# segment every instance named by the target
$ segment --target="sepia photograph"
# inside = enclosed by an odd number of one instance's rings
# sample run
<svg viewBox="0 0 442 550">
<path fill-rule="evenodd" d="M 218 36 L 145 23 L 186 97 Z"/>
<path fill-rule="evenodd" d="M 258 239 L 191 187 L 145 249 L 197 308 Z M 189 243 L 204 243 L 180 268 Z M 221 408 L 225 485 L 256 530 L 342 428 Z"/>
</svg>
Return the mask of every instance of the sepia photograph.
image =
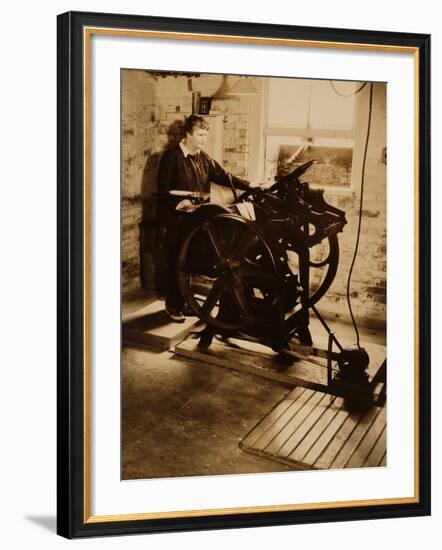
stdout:
<svg viewBox="0 0 442 550">
<path fill-rule="evenodd" d="M 386 349 L 386 275 L 387 271 L 386 196 L 387 136 L 386 83 L 143 70 L 121 68 L 121 305 L 122 340 L 121 361 L 121 480 L 356 468 L 380 468 L 388 465 L 387 444 Z"/>
</svg>

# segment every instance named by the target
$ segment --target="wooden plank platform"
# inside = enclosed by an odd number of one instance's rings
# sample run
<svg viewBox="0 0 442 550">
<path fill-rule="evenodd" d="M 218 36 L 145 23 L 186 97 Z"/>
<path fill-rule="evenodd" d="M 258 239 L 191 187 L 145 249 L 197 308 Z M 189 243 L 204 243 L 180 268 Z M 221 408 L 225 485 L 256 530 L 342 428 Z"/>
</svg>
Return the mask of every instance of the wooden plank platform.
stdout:
<svg viewBox="0 0 442 550">
<path fill-rule="evenodd" d="M 290 366 L 278 361 L 278 353 L 263 345 L 236 340 L 230 343 L 214 338 L 212 344 L 207 348 L 198 347 L 199 335 L 192 335 L 175 347 L 174 351 L 178 355 L 202 361 L 218 366 L 246 372 L 281 382 L 296 385 L 302 381 L 326 383 L 327 379 L 326 369 L 322 366 L 301 360 Z"/>
<path fill-rule="evenodd" d="M 122 335 L 123 341 L 134 342 L 154 347 L 160 350 L 168 350 L 184 339 L 196 326 L 199 322 L 198 318 L 194 317 L 186 317 L 185 323 L 180 323 L 172 322 L 165 312 L 164 307 L 164 302 L 161 300 L 156 300 L 146 306 L 142 307 L 131 313 L 123 318 L 122 331 Z"/>
<path fill-rule="evenodd" d="M 292 466 L 296 469 L 332 469 L 378 467 L 386 465 L 386 407 L 369 406 L 356 410 L 349 410 L 343 398 L 300 387 L 296 387 L 267 415 L 240 442 L 240 448 L 247 452 Z"/>
<path fill-rule="evenodd" d="M 232 369 L 266 378 L 293 386 L 307 387 L 322 392 L 327 384 L 327 377 L 326 360 L 319 357 L 308 357 L 296 359 L 292 364 L 282 363 L 278 353 L 266 346 L 237 339 L 222 340 L 215 337 L 211 345 L 207 348 L 198 347 L 199 335 L 191 335 L 176 346 L 174 351 L 177 355 L 201 361 L 218 366 Z M 376 381 L 385 357 L 385 346 L 370 344 L 366 346 L 371 359 L 368 371 L 370 381 Z M 382 393 L 384 385 L 375 383 L 373 387 L 372 396 L 375 402 Z M 352 388 L 332 388 L 335 393 L 343 395 L 352 393 Z"/>
</svg>

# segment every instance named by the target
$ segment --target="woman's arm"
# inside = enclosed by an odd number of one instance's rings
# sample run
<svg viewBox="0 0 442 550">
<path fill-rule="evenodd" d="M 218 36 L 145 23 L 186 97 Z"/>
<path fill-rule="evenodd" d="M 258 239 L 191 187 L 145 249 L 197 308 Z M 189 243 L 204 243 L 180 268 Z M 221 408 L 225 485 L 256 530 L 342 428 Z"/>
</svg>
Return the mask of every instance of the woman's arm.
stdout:
<svg viewBox="0 0 442 550">
<path fill-rule="evenodd" d="M 242 189 L 244 190 L 249 188 L 250 184 L 247 180 L 244 180 L 226 172 L 222 166 L 218 162 L 211 158 L 207 155 L 209 163 L 209 179 L 215 183 L 226 187 L 230 187 L 229 174 L 235 188 Z"/>
</svg>

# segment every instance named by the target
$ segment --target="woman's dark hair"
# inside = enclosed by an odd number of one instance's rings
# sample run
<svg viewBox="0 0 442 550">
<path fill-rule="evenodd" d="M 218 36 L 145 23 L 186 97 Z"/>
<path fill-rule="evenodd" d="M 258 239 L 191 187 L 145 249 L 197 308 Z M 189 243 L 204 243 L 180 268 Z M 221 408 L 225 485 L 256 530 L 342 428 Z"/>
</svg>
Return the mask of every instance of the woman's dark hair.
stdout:
<svg viewBox="0 0 442 550">
<path fill-rule="evenodd" d="M 202 117 L 197 115 L 190 115 L 190 116 L 186 118 L 184 126 L 185 133 L 192 134 L 194 128 L 200 128 L 205 130 L 209 130 L 209 125 L 206 120 Z"/>
</svg>

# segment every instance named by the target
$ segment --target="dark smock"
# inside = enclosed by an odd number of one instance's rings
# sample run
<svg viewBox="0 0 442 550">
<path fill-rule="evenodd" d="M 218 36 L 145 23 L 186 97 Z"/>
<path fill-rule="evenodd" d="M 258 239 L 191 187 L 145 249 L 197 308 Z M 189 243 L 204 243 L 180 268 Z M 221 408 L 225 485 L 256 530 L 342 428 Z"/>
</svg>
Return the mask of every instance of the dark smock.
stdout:
<svg viewBox="0 0 442 550">
<path fill-rule="evenodd" d="M 175 210 L 177 201 L 167 200 L 167 193 L 172 190 L 191 191 L 209 193 L 211 182 L 230 188 L 229 178 L 237 189 L 245 189 L 249 188 L 249 182 L 227 173 L 218 163 L 202 150 L 193 155 L 189 154 L 186 155 L 178 144 L 164 153 L 160 161 L 157 179 L 157 186 L 160 197 L 159 210 L 160 223 L 166 224 L 167 269 L 166 300 L 167 306 L 175 310 L 183 310 L 183 299 L 178 286 L 176 266 L 176 260 L 180 244 L 180 228 L 179 223 L 181 214 Z"/>
<path fill-rule="evenodd" d="M 164 153 L 160 161 L 157 181 L 159 193 L 166 193 L 172 190 L 194 191 L 210 193 L 210 181 L 223 186 L 229 187 L 229 174 L 222 168 L 223 167 L 202 150 L 194 155 L 188 154 L 186 157 L 179 145 L 170 149 Z M 231 175 L 233 184 L 236 188 L 243 189 L 247 189 L 250 184 L 246 181 Z"/>
</svg>

